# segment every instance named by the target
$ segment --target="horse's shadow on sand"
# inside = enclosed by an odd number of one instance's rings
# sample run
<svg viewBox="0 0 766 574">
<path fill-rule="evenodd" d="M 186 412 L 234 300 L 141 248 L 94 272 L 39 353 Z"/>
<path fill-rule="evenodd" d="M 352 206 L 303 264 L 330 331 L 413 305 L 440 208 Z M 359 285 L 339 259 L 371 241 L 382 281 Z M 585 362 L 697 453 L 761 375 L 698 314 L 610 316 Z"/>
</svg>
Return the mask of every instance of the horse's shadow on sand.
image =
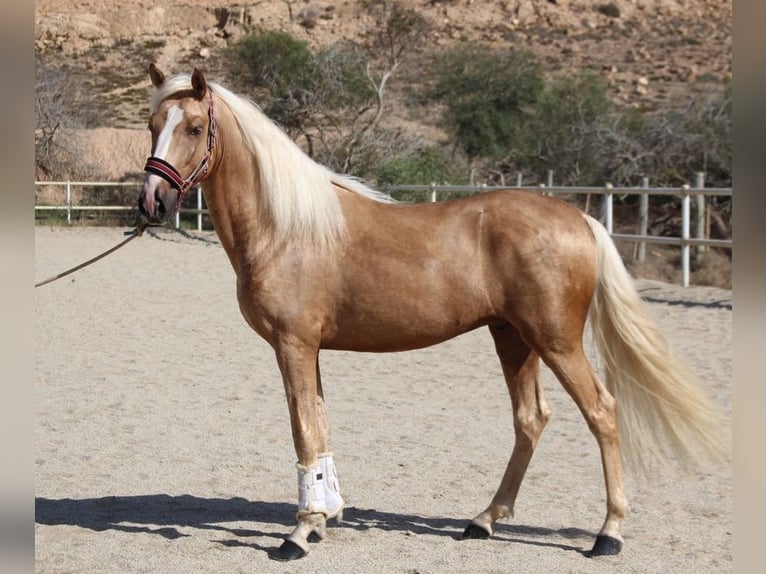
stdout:
<svg viewBox="0 0 766 574">
<path fill-rule="evenodd" d="M 52 499 L 37 497 L 35 501 L 35 523 L 43 525 L 72 525 L 96 531 L 113 530 L 130 533 L 149 533 L 169 539 L 176 539 L 191 536 L 178 529 L 189 528 L 228 532 L 237 538 L 216 541 L 226 546 L 247 546 L 272 554 L 274 549 L 254 542 L 251 537 L 283 538 L 295 524 L 295 505 L 282 502 L 251 501 L 241 498 L 205 498 L 189 495 L 152 494 L 132 496 L 113 496 L 83 499 Z M 403 532 L 409 534 L 440 536 L 459 540 L 468 521 L 449 518 L 417 516 L 349 506 L 344 511 L 342 527 L 362 531 L 372 529 Z M 585 548 L 554 541 L 563 538 L 570 540 L 583 538 L 593 540 L 595 533 L 576 528 L 554 529 L 505 524 L 499 524 L 492 540 L 556 548 L 588 554 Z M 237 528 L 226 525 L 237 522 L 267 523 L 284 526 L 283 532 L 277 533 L 248 528 Z"/>
</svg>

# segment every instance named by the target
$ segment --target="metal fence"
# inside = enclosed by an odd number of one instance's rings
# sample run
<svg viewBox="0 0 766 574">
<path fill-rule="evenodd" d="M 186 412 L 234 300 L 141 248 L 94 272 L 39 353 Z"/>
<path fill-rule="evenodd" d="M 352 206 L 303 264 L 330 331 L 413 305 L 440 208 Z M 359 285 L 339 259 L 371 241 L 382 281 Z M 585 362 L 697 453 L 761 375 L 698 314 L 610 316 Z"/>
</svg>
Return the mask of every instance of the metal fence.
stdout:
<svg viewBox="0 0 766 574">
<path fill-rule="evenodd" d="M 81 213 L 101 214 L 102 219 L 107 219 L 102 212 L 121 213 L 127 217 L 138 218 L 137 198 L 144 182 L 112 182 L 70 181 L 35 181 L 36 193 L 35 212 L 56 212 L 65 217 L 67 224 L 73 224 L 73 217 Z M 88 201 L 77 200 L 75 192 L 94 188 L 133 190 L 132 200 L 116 204 L 99 204 Z M 175 229 L 181 228 L 181 216 L 188 214 L 196 215 L 196 226 L 197 230 L 203 230 L 203 216 L 207 216 L 208 212 L 204 205 L 201 189 L 198 185 L 195 189 L 196 201 L 196 209 L 184 206 L 175 214 Z M 54 188 L 60 197 L 55 203 L 41 204 L 37 192 L 46 187 Z M 189 203 L 188 197 L 185 203 Z"/>
<path fill-rule="evenodd" d="M 603 187 L 568 187 L 547 185 L 533 186 L 512 186 L 515 188 L 533 190 L 549 195 L 577 195 L 596 196 L 601 198 L 601 220 L 614 240 L 634 241 L 637 246 L 636 256 L 639 261 L 644 258 L 646 244 L 678 245 L 681 250 L 682 286 L 689 286 L 692 248 L 699 253 L 707 247 L 733 249 L 732 239 L 711 239 L 707 237 L 707 225 L 705 219 L 707 197 L 732 197 L 732 188 L 705 188 L 703 174 L 698 174 L 694 186 L 686 185 L 676 188 L 650 188 L 646 177 L 639 187 L 613 187 L 608 184 Z M 36 197 L 35 212 L 55 211 L 65 214 L 67 224 L 73 224 L 73 214 L 92 212 L 122 212 L 127 216 L 139 217 L 135 199 L 142 184 L 137 182 L 94 182 L 72 181 L 44 182 L 38 180 L 35 184 L 37 191 L 48 186 L 59 188 L 61 197 L 53 203 L 41 204 Z M 681 207 L 681 237 L 667 237 L 648 234 L 650 196 L 668 196 L 680 198 Z M 467 185 L 396 185 L 384 186 L 381 190 L 393 196 L 403 193 L 420 193 L 425 200 L 434 202 L 451 197 L 507 188 L 510 186 Z M 635 195 L 640 197 L 638 230 L 637 234 L 614 233 L 614 198 Z M 99 188 L 115 189 L 132 188 L 136 190 L 132 205 L 108 204 L 98 205 L 82 200 L 82 190 Z M 175 216 L 175 228 L 181 228 L 181 218 L 190 215 L 196 216 L 196 229 L 203 230 L 208 214 L 199 185 Z M 76 201 L 74 190 L 80 190 L 80 201 Z M 196 207 L 187 207 L 196 199 Z"/>
</svg>

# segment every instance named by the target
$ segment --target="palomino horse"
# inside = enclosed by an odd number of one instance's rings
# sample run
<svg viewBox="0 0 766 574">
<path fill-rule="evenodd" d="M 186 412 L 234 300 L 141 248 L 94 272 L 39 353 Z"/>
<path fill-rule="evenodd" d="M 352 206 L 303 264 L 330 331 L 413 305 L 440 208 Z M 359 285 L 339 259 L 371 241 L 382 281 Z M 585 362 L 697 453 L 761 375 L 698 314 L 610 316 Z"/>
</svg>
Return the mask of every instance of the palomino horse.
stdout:
<svg viewBox="0 0 766 574">
<path fill-rule="evenodd" d="M 511 399 L 516 439 L 505 473 L 488 507 L 469 521 L 464 538 L 490 538 L 498 520 L 511 516 L 522 479 L 550 414 L 540 381 L 540 359 L 549 367 L 582 412 L 600 448 L 607 495 L 606 517 L 590 555 L 617 554 L 622 548 L 620 527 L 629 506 L 623 488 L 621 444 L 633 462 L 650 453 L 653 460 L 676 459 L 684 468 L 727 450 L 718 413 L 689 372 L 674 359 L 664 338 L 649 318 L 606 230 L 595 220 L 564 201 L 521 190 L 489 192 L 462 199 L 419 205 L 395 203 L 354 179 L 337 174 L 314 162 L 251 102 L 206 79 L 200 71 L 168 78 L 152 64 L 149 71 L 155 90 L 150 101 L 152 149 L 138 206 L 149 222 L 160 223 L 175 210 L 190 187 L 200 182 L 217 235 L 236 273 L 238 304 L 247 323 L 273 347 L 284 384 L 297 460 L 298 490 L 297 526 L 283 541 L 276 558 L 288 560 L 306 556 L 309 539 L 323 539 L 327 519 L 341 516 L 344 504 L 328 440 L 329 429 L 318 360 L 320 348 L 373 352 L 400 351 L 430 346 L 485 325 L 493 337 Z M 605 384 L 600 380 L 583 352 L 584 326 L 589 318 L 604 361 Z"/>
</svg>

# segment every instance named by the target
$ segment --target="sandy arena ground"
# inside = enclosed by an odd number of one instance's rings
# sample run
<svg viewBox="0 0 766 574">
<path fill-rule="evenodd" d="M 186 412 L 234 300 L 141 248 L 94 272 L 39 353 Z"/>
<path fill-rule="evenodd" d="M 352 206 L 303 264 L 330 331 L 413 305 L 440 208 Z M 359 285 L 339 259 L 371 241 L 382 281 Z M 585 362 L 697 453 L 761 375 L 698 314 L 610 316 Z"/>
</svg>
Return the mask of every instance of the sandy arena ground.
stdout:
<svg viewBox="0 0 766 574">
<path fill-rule="evenodd" d="M 688 477 L 669 473 L 645 480 L 628 474 L 626 485 L 632 509 L 624 524 L 625 549 L 619 557 L 584 558 L 604 518 L 605 496 L 598 449 L 576 407 L 545 368 L 545 385 L 553 416 L 533 459 L 516 506 L 516 517 L 501 524 L 491 541 L 460 541 L 467 520 L 486 507 L 502 475 L 513 441 L 510 404 L 489 334 L 482 329 L 429 349 L 386 355 L 322 352 L 321 362 L 332 427 L 332 442 L 347 508 L 343 525 L 331 524 L 327 536 L 302 562 L 280 563 L 269 558 L 293 526 L 296 498 L 294 455 L 282 385 L 271 349 L 243 322 L 235 299 L 234 274 L 214 234 L 161 230 L 146 234 L 97 264 L 36 290 L 36 453 L 35 457 L 36 573 L 268 573 L 272 572 L 399 573 L 724 573 L 732 571 L 732 474 L 728 465 Z M 732 378 L 732 292 L 638 281 L 651 310 L 678 353 L 687 359 L 730 419 Z M 45 279 L 122 241 L 122 228 L 37 228 L 35 232 L 36 281 Z"/>
</svg>

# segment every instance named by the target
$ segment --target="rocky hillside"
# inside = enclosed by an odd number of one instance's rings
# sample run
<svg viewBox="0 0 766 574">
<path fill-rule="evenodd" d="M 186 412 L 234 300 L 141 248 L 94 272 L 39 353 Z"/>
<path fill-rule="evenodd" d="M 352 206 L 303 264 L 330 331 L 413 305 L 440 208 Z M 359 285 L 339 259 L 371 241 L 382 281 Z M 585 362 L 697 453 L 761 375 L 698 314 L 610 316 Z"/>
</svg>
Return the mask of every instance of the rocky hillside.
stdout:
<svg viewBox="0 0 766 574">
<path fill-rule="evenodd" d="M 402 4 L 419 9 L 434 28 L 418 50 L 422 54 L 433 53 L 433 49 L 454 43 L 480 41 L 529 48 L 539 55 L 549 70 L 591 69 L 605 76 L 616 99 L 624 104 L 651 108 L 687 89 L 715 89 L 732 77 L 731 0 L 400 0 Z M 356 0 L 264 0 L 236 3 L 225 0 L 170 0 L 165 2 L 102 0 L 36 0 L 35 48 L 39 62 L 65 70 L 80 81 L 102 112 L 102 123 L 111 128 L 145 128 L 149 83 L 146 70 L 150 61 L 158 62 L 169 73 L 189 71 L 196 65 L 216 79 L 224 80 L 220 49 L 257 27 L 283 29 L 315 46 L 330 44 L 342 39 L 359 41 L 377 24 Z M 413 54 L 406 65 L 417 67 L 419 54 Z M 417 123 L 418 119 L 399 117 L 399 122 Z M 393 109 L 392 119 L 403 112 Z M 396 90 L 396 78 L 389 88 Z"/>
</svg>

